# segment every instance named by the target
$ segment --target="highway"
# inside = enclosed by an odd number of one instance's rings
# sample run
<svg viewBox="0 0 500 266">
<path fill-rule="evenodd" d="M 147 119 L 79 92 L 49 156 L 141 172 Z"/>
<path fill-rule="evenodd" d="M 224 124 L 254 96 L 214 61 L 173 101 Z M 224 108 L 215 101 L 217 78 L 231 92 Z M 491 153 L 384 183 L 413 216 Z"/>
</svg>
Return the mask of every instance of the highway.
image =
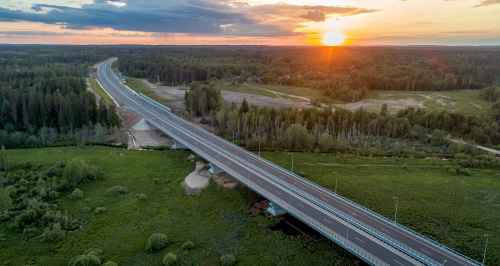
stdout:
<svg viewBox="0 0 500 266">
<path fill-rule="evenodd" d="M 122 84 L 121 79 L 111 70 L 112 59 L 98 64 L 97 78 L 103 87 L 121 107 L 129 109 L 141 115 L 150 123 L 199 155 L 217 166 L 263 196 L 277 204 L 299 219 L 371 265 L 481 265 L 481 264 L 416 233 L 381 216 L 353 202 L 327 190 L 247 151 L 177 116 L 161 105 L 148 98 L 134 92 Z"/>
</svg>

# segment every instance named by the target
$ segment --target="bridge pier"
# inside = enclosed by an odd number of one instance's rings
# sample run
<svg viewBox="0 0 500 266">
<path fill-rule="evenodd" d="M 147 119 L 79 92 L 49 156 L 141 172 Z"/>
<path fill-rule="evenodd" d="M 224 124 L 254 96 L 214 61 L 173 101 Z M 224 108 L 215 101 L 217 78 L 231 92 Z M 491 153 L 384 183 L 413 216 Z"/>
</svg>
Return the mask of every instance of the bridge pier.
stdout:
<svg viewBox="0 0 500 266">
<path fill-rule="evenodd" d="M 281 207 L 273 202 L 270 201 L 269 204 L 268 209 L 267 207 L 266 211 L 273 216 L 279 216 L 283 215 L 287 213 L 288 212 Z"/>
<path fill-rule="evenodd" d="M 220 174 L 224 172 L 225 171 L 215 165 L 211 163 L 209 163 L 209 170 L 208 170 L 210 173 L 215 175 Z"/>
<path fill-rule="evenodd" d="M 184 145 L 183 144 L 178 142 L 174 139 L 172 139 L 173 141 L 173 143 L 170 148 L 173 150 L 189 150 L 189 148 Z"/>
</svg>

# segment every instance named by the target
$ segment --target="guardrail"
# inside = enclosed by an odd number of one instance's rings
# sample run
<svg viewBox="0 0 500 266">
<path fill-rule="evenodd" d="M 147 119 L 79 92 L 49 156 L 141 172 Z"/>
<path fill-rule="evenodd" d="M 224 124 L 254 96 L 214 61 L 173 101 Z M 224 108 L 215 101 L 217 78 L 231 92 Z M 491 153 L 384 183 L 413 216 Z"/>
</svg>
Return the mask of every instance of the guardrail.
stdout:
<svg viewBox="0 0 500 266">
<path fill-rule="evenodd" d="M 297 209 L 270 193 L 261 189 L 260 187 L 237 172 L 226 166 L 210 155 L 202 151 L 190 143 L 185 141 L 178 137 L 177 141 L 181 142 L 185 146 L 198 153 L 198 155 L 215 164 L 229 174 L 233 176 L 249 187 L 253 188 L 258 193 L 286 209 L 293 216 L 307 223 L 329 239 L 333 241 L 360 258 L 369 264 L 374 265 L 386 266 L 389 265 L 362 248 L 354 244 L 346 238 L 340 237 L 339 234 L 329 232 L 329 230 L 318 224 L 313 220 L 304 215 Z M 176 134 L 172 132 L 168 133 L 168 129 L 164 129 L 166 133 L 174 137 Z M 153 121 L 149 122 L 159 128 L 164 128 Z"/>
<path fill-rule="evenodd" d="M 311 220 L 309 224 L 311 225 L 321 233 L 331 240 L 336 242 L 342 246 L 367 262 L 374 265 L 388 265 L 383 262 L 373 255 L 365 250 L 355 245 L 349 241 L 339 241 L 338 237 L 334 234 L 329 233 L 320 226 Z M 260 193 L 268 198 L 273 200 L 282 206 L 287 206 L 287 210 L 293 215 L 302 220 L 310 220 L 307 216 L 302 215 L 290 210 L 294 208 L 293 207 L 271 194 L 262 192 L 258 185 L 250 186 L 257 190 Z M 183 141 L 182 138 L 177 138 L 177 141 L 188 147 L 191 147 L 192 150 L 198 150 L 197 152 L 203 157 L 213 162 L 217 162 L 218 161 L 211 156 L 198 149 L 190 143 Z M 218 164 L 220 168 L 231 174 L 236 177 L 240 177 L 240 182 L 243 177 L 238 173 L 233 171 L 229 168 L 226 168 L 224 164 Z M 158 125 L 154 120 L 150 120 L 150 123 L 155 124 L 156 127 L 162 128 L 162 126 Z M 170 132 L 169 135 L 175 135 L 175 133 Z M 146 97 L 142 98 L 146 100 L 150 100 Z M 247 182 L 241 181 L 248 184 L 248 179 Z M 163 130 L 168 131 L 168 128 Z"/>
</svg>

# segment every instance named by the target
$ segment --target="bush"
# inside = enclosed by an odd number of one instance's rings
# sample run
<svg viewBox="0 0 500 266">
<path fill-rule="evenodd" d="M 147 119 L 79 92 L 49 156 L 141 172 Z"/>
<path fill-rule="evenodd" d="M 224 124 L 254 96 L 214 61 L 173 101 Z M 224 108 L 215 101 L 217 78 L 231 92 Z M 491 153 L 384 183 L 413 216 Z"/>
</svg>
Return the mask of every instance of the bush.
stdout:
<svg viewBox="0 0 500 266">
<path fill-rule="evenodd" d="M 166 266 L 171 265 L 175 265 L 177 262 L 177 256 L 173 253 L 168 253 L 163 257 L 162 264 Z"/>
<path fill-rule="evenodd" d="M 59 187 L 64 190 L 69 189 L 75 187 L 81 183 L 84 182 L 95 180 L 101 176 L 100 171 L 96 168 L 88 164 L 82 160 L 72 160 L 65 167 L 62 175 L 63 179 L 62 183 Z"/>
<path fill-rule="evenodd" d="M 236 263 L 236 259 L 234 255 L 230 254 L 227 254 L 220 257 L 220 261 L 221 265 L 225 266 L 229 266 L 237 264 Z"/>
<path fill-rule="evenodd" d="M 110 188 L 107 191 L 108 194 L 119 195 L 127 194 L 129 192 L 127 187 L 121 186 L 114 186 Z"/>
<path fill-rule="evenodd" d="M 107 211 L 107 208 L 103 207 L 97 207 L 96 209 L 95 207 L 94 213 L 97 214 L 101 214 Z"/>
<path fill-rule="evenodd" d="M 136 195 L 136 198 L 139 200 L 143 201 L 147 199 L 147 195 L 143 193 L 140 193 Z"/>
<path fill-rule="evenodd" d="M 12 203 L 11 198 L 10 198 L 8 189 L 2 188 L 0 186 L 0 210 L 5 210 L 11 207 L 12 205 Z"/>
<path fill-rule="evenodd" d="M 70 198 L 75 200 L 82 199 L 84 196 L 84 192 L 81 190 L 77 188 L 76 187 L 70 195 Z"/>
<path fill-rule="evenodd" d="M 159 184 L 160 183 L 160 179 L 158 178 L 153 178 L 153 183 L 155 184 Z"/>
<path fill-rule="evenodd" d="M 101 261 L 98 257 L 94 255 L 90 255 L 86 254 L 87 255 L 81 255 L 77 256 L 70 260 L 68 266 L 96 266 L 101 265 Z"/>
<path fill-rule="evenodd" d="M 191 241 L 187 241 L 183 243 L 182 248 L 182 249 L 187 250 L 192 250 L 195 246 L 193 242 Z"/>
<path fill-rule="evenodd" d="M 66 232 L 64 231 L 59 223 L 56 223 L 54 224 L 48 228 L 47 227 L 42 235 L 42 241 L 47 242 L 57 242 L 61 241 L 65 238 Z"/>
<path fill-rule="evenodd" d="M 147 239 L 145 247 L 145 251 L 151 252 L 160 250 L 164 248 L 168 245 L 168 239 L 166 235 L 161 233 L 154 233 Z"/>
<path fill-rule="evenodd" d="M 104 253 L 102 249 L 98 248 L 92 248 L 88 249 L 85 253 L 87 255 L 92 255 L 98 257 L 100 259 L 102 258 Z"/>
<path fill-rule="evenodd" d="M 112 261 L 107 261 L 107 262 L 102 265 L 104 266 L 118 266 L 118 264 Z"/>
<path fill-rule="evenodd" d="M 470 170 L 466 168 L 461 167 L 457 167 L 456 166 L 455 171 L 457 175 L 466 176 L 471 176 L 472 174 Z"/>
</svg>

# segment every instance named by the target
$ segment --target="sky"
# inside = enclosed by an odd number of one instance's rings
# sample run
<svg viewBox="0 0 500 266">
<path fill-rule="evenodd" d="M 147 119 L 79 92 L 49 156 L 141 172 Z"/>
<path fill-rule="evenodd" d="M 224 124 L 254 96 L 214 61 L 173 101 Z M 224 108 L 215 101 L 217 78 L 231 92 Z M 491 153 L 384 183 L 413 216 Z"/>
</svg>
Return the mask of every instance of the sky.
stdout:
<svg viewBox="0 0 500 266">
<path fill-rule="evenodd" d="M 500 45 L 500 0 L 44 0 L 0 0 L 0 43 L 73 44 L 152 44 L 156 45 L 183 44 L 208 45 L 231 44 L 262 45 Z"/>
</svg>

